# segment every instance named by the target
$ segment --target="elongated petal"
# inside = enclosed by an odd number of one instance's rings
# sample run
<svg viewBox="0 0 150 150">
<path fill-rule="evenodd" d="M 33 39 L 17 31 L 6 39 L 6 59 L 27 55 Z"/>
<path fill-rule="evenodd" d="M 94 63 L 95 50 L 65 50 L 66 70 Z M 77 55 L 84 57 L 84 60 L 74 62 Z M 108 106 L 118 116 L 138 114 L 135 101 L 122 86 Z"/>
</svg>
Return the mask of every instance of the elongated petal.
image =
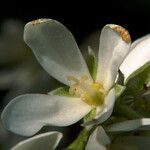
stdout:
<svg viewBox="0 0 150 150">
<path fill-rule="evenodd" d="M 150 129 L 150 119 L 148 118 L 144 118 L 142 119 L 138 119 L 125 121 L 118 123 L 110 125 L 107 129 L 107 130 L 112 132 L 119 131 L 130 131 L 139 129 L 140 130 L 145 130 Z"/>
<path fill-rule="evenodd" d="M 106 150 L 106 148 L 108 145 L 109 143 L 110 145 L 110 140 L 109 138 L 102 127 L 100 125 L 99 128 L 98 126 L 90 136 L 87 144 L 85 150 Z"/>
<path fill-rule="evenodd" d="M 53 132 L 49 132 L 38 135 L 23 141 L 19 143 L 14 147 L 13 146 L 12 150 L 54 150 L 57 146 L 62 137 L 62 134 L 58 132 L 54 132 L 56 131 Z"/>
<path fill-rule="evenodd" d="M 117 76 L 119 66 L 120 66 L 123 61 L 129 50 L 130 44 L 130 36 L 127 30 L 126 30 L 120 26 L 109 24 L 111 25 L 106 25 L 102 30 L 100 38 L 99 54 L 98 63 L 97 77 L 97 81 L 103 84 L 105 89 L 108 90 L 114 83 Z"/>
<path fill-rule="evenodd" d="M 103 108 L 98 108 L 97 110 L 97 114 L 95 118 L 91 121 L 86 122 L 82 125 L 85 126 L 93 124 L 99 124 L 107 120 L 110 116 L 112 114 L 115 101 L 115 92 L 113 88 L 108 94 L 105 99 L 105 103 L 103 107 L 105 108 L 101 109 Z"/>
<path fill-rule="evenodd" d="M 136 41 L 132 44 L 131 49 L 132 47 L 131 51 L 123 62 L 121 66 L 120 67 L 121 72 L 124 74 L 125 80 L 130 76 L 128 75 L 130 75 L 139 68 L 143 66 L 145 64 L 150 61 L 150 35 L 148 35 Z"/>
<path fill-rule="evenodd" d="M 53 96 L 41 94 L 25 94 L 27 95 L 22 95 L 17 97 L 14 99 L 7 105 L 2 114 L 2 120 L 5 127 L 9 130 L 13 132 L 21 135 L 30 136 L 34 134 L 40 130 L 44 125 L 67 126 L 72 124 L 76 122 L 86 115 L 91 109 L 91 107 L 82 101 L 78 98 L 65 97 L 59 96 Z"/>
<path fill-rule="evenodd" d="M 39 62 L 48 73 L 55 78 L 61 82 L 68 85 L 70 84 L 68 80 L 67 79 L 68 76 L 73 76 L 80 79 L 82 75 L 86 75 L 90 78 L 91 78 L 86 64 L 79 49 L 73 36 L 62 24 L 54 20 L 48 19 L 40 19 L 28 23 L 25 27 L 24 34 L 24 40 L 33 51 L 35 55 Z"/>
</svg>

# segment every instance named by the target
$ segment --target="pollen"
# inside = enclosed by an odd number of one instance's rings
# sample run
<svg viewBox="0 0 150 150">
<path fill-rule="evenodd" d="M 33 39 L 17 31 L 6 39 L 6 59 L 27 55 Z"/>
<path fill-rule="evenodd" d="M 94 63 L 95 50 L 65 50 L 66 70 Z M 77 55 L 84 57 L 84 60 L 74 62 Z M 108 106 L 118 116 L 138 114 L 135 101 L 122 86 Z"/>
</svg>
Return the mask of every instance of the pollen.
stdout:
<svg viewBox="0 0 150 150">
<path fill-rule="evenodd" d="M 110 27 L 114 30 L 119 33 L 122 38 L 125 42 L 130 43 L 131 42 L 131 38 L 129 32 L 124 28 L 120 26 L 116 25 L 111 25 Z"/>
<path fill-rule="evenodd" d="M 46 19 L 42 18 L 44 19 L 39 19 L 31 21 L 32 26 L 33 25 L 37 25 L 42 23 L 48 20 Z"/>
<path fill-rule="evenodd" d="M 73 76 L 69 76 L 66 78 L 70 81 L 73 81 L 74 83 L 74 84 L 70 86 L 69 91 L 69 93 L 81 98 L 83 101 L 89 105 L 96 106 L 103 105 L 104 101 L 105 93 L 103 86 L 101 84 L 97 83 L 94 82 L 90 83 L 87 76 L 83 75 L 85 76 L 82 76 L 80 80 L 79 80 Z"/>
</svg>

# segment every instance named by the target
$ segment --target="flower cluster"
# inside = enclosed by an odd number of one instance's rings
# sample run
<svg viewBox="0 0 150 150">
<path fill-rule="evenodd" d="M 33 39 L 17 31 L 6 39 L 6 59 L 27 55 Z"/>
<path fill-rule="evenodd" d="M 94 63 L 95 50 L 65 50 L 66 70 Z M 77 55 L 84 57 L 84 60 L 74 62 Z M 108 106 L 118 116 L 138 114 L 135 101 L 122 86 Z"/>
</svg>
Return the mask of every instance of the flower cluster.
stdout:
<svg viewBox="0 0 150 150">
<path fill-rule="evenodd" d="M 110 117 L 112 113 L 115 104 L 115 113 L 117 114 L 119 109 L 126 108 L 126 105 L 122 106 L 122 93 L 127 92 L 129 81 L 133 78 L 133 73 L 141 67 L 149 62 L 150 58 L 150 52 L 149 48 L 150 44 L 150 37 L 149 35 L 138 40 L 131 44 L 131 39 L 128 31 L 119 25 L 109 24 L 104 27 L 101 32 L 98 56 L 94 55 L 92 49 L 89 49 L 89 57 L 94 58 L 90 62 L 90 66 L 86 63 L 78 47 L 72 34 L 60 23 L 54 20 L 48 19 L 40 19 L 27 23 L 24 30 L 24 40 L 28 46 L 32 49 L 38 61 L 50 75 L 67 86 L 59 88 L 46 94 L 29 94 L 21 95 L 13 99 L 5 108 L 1 116 L 4 126 L 9 130 L 17 134 L 28 136 L 34 135 L 36 133 L 45 125 L 58 126 L 69 126 L 84 118 L 83 126 L 85 127 L 85 132 L 89 132 L 87 140 L 84 146 L 85 150 L 94 150 L 108 148 L 110 147 L 111 139 L 106 133 L 110 134 L 116 132 L 132 131 L 150 126 L 150 119 L 144 116 L 132 117 L 132 120 L 125 119 L 121 122 Z M 45 149 L 55 149 L 59 142 L 62 136 L 62 134 L 58 132 L 49 132 L 31 138 L 20 143 L 12 149 L 14 150 L 25 149 L 36 149 L 40 147 Z M 119 67 L 123 74 L 122 85 L 119 85 L 120 74 L 119 73 Z M 126 109 L 127 115 L 132 112 L 137 113 L 132 109 Z M 148 86 L 149 79 L 144 83 Z M 140 74 L 141 70 L 137 72 Z"/>
</svg>

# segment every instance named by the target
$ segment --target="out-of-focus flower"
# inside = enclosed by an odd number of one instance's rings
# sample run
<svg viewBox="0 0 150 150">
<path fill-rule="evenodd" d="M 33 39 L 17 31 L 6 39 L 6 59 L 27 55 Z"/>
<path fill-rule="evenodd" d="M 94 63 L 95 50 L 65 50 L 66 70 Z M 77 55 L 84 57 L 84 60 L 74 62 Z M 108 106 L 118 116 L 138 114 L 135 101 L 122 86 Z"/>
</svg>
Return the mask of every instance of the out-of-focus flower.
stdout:
<svg viewBox="0 0 150 150">
<path fill-rule="evenodd" d="M 14 147 L 10 150 L 54 150 L 56 148 L 62 137 L 62 134 L 60 132 L 52 131 L 54 132 L 49 132 L 37 135 L 33 137 L 23 141 L 19 143 Z"/>
<path fill-rule="evenodd" d="M 20 94 L 38 92 L 43 92 L 43 93 L 47 92 L 51 89 L 58 87 L 59 83 L 54 79 L 49 76 L 37 62 L 35 58 L 33 56 L 30 49 L 24 42 L 22 37 L 23 35 L 24 25 L 21 21 L 13 19 L 9 20 L 7 20 L 1 25 L 0 30 L 1 28 L 0 39 L 0 67 L 1 65 L 0 72 L 0 89 L 1 91 L 5 91 L 1 98 L 0 103 L 0 110 L 13 98 Z M 18 136 L 7 131 L 2 127 L 2 124 L 0 120 L 0 149 L 11 149 L 9 148 L 20 140 L 25 139 L 20 136 Z M 48 129 L 52 130 L 51 128 Z"/>
<path fill-rule="evenodd" d="M 19 63 L 24 60 L 28 58 L 26 57 L 29 57 L 31 53 L 30 54 L 29 49 L 25 44 L 22 38 L 23 34 L 23 30 L 24 24 L 18 20 L 11 19 L 6 21 L 1 25 L 0 46 L 0 63 L 1 67 L 3 65 L 7 66 L 6 65 L 12 66 L 14 64 Z"/>
<path fill-rule="evenodd" d="M 0 90 L 8 90 L 8 91 L 1 101 L 0 109 L 10 101 L 10 100 L 18 95 L 26 93 L 41 92 L 48 92 L 48 89 L 52 89 L 58 87 L 58 82 L 50 77 L 39 65 L 34 57 L 33 57 L 31 52 L 23 40 L 22 36 L 23 36 L 24 25 L 21 21 L 13 19 L 9 19 L 11 20 L 7 20 L 1 25 L 0 44 L 0 66 L 2 66 L 2 68 L 0 68 Z M 39 86 L 40 83 L 41 86 Z M 38 82 L 38 86 L 37 85 Z"/>
<path fill-rule="evenodd" d="M 4 131 L 4 127 L 3 129 L 2 125 L 0 120 L 0 143 L 4 142 L 4 141 L 7 137 L 7 133 L 5 129 Z"/>
<path fill-rule="evenodd" d="M 54 95 L 53 92 L 49 95 L 39 94 L 28 94 L 19 96 L 14 99 L 7 105 L 2 114 L 2 121 L 6 128 L 16 133 L 28 136 L 34 134 L 41 129 L 42 126 L 46 125 L 65 126 L 70 125 L 78 121 L 91 111 L 94 108 L 96 108 L 96 118 L 98 124 L 104 121 L 111 115 L 115 99 L 115 94 L 113 86 L 114 86 L 119 67 L 128 52 L 130 45 L 130 35 L 125 29 L 120 26 L 111 24 L 104 27 L 101 32 L 99 52 L 97 73 L 94 80 L 90 74 L 88 68 L 76 43 L 72 35 L 63 25 L 56 21 L 48 19 L 39 19 L 29 23 L 25 26 L 24 37 L 25 41 L 32 49 L 36 57 L 40 63 L 48 73 L 59 81 L 69 86 L 69 92 L 70 96 L 62 96 Z"/>
<path fill-rule="evenodd" d="M 60 85 L 57 81 L 49 76 L 37 63 L 35 59 L 31 58 L 12 68 L 7 69 L 2 71 L 0 71 L 0 89 L 4 90 L 8 90 L 7 94 L 4 96 L 3 101 L 4 104 L 2 105 L 6 105 L 10 100 L 18 95 L 26 93 L 41 92 L 47 92 L 51 89 L 57 88 L 59 84 Z"/>
</svg>

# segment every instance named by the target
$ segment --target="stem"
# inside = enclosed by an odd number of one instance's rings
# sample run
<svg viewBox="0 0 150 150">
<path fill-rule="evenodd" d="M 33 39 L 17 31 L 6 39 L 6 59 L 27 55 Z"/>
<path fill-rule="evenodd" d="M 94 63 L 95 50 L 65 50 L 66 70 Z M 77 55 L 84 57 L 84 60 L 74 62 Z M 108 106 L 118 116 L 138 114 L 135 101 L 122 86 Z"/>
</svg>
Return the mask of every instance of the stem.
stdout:
<svg viewBox="0 0 150 150">
<path fill-rule="evenodd" d="M 83 150 L 85 147 L 88 141 L 88 139 L 90 135 L 93 131 L 95 128 L 95 126 L 90 128 L 85 128 L 81 131 L 76 139 L 66 148 L 63 150 Z"/>
</svg>

